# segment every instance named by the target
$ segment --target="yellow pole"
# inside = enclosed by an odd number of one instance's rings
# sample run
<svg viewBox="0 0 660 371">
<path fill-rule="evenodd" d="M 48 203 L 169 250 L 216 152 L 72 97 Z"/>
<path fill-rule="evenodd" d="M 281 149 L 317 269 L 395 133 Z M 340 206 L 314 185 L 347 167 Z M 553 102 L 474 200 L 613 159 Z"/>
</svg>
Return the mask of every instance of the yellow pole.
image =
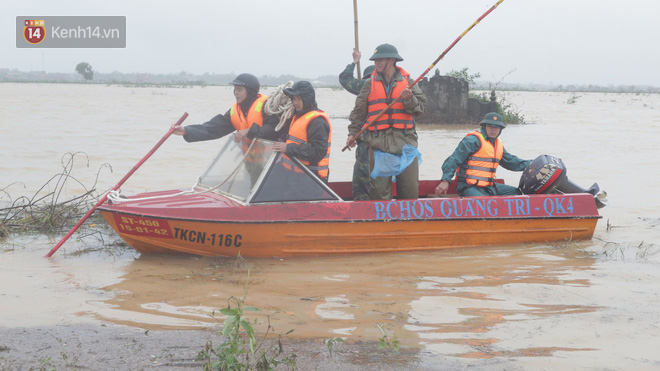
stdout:
<svg viewBox="0 0 660 371">
<path fill-rule="evenodd" d="M 357 0 L 353 0 L 354 16 L 354 26 L 355 44 L 355 48 L 359 53 L 359 48 L 358 27 L 358 19 L 357 4 Z M 362 78 L 361 74 L 360 61 L 358 61 L 357 64 L 357 71 L 358 79 Z"/>
</svg>

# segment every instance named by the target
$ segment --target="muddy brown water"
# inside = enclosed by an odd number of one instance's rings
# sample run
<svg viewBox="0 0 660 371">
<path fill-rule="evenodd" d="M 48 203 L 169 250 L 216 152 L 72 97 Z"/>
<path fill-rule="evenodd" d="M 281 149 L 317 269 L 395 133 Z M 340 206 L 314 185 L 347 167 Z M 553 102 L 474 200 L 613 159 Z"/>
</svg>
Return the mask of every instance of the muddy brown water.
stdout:
<svg viewBox="0 0 660 371">
<path fill-rule="evenodd" d="M 378 341 L 383 335 L 378 324 L 405 349 L 418 351 L 421 368 L 437 366 L 438 357 L 476 365 L 496 359 L 501 368 L 575 368 L 650 369 L 660 367 L 660 324 L 657 314 L 660 310 L 660 199 L 657 195 L 658 172 L 653 170 L 658 152 L 654 139 L 660 134 L 660 96 L 643 94 L 512 92 L 503 96 L 524 114 L 529 124 L 507 127 L 502 138 L 507 150 L 526 159 L 545 153 L 561 157 L 567 166 L 570 179 L 586 188 L 596 181 L 608 194 L 609 205 L 603 209 L 593 240 L 486 247 L 411 253 L 281 259 L 218 259 L 189 256 L 141 256 L 132 250 L 112 249 L 77 254 L 81 250 L 99 248 L 100 242 L 87 238 L 67 242 L 51 259 L 42 258 L 62 236 L 16 236 L 0 241 L 0 328 L 32 328 L 110 323 L 148 330 L 194 330 L 215 328 L 223 319 L 216 311 L 247 292 L 246 305 L 258 307 L 256 330 L 263 331 L 268 320 L 278 334 L 290 331 L 293 339 L 326 339 L 339 336 L 352 343 Z M 131 169 L 186 110 L 191 114 L 185 124 L 200 123 L 226 110 L 233 98 L 228 87 L 177 89 L 55 84 L 0 84 L 0 101 L 3 160 L 0 165 L 2 200 L 33 194 L 61 168 L 61 156 L 79 151 L 72 174 L 83 184 L 92 185 L 100 168 L 98 189 L 109 189 Z M 168 188 L 188 188 L 209 163 L 219 145 L 217 141 L 189 144 L 174 136 L 121 188 L 124 194 Z M 332 180 L 350 179 L 354 157 L 352 152 L 341 152 L 353 96 L 341 90 L 317 89 L 318 105 L 333 117 Z M 438 178 L 442 162 L 471 127 L 444 127 L 420 126 L 421 179 Z M 517 184 L 520 173 L 497 171 L 507 183 Z M 72 183 L 62 197 L 72 197 L 82 190 Z"/>
</svg>

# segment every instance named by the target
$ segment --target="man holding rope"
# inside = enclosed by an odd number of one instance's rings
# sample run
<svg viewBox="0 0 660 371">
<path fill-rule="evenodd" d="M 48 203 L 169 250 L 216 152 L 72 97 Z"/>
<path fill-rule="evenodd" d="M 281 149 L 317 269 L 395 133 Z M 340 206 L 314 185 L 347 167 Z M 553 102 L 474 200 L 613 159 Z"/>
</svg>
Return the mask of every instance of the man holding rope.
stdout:
<svg viewBox="0 0 660 371">
<path fill-rule="evenodd" d="M 318 108 L 315 96 L 315 90 L 309 81 L 298 81 L 289 88 L 284 88 L 284 94 L 290 98 L 294 108 L 293 117 L 285 123 L 287 133 L 286 142 L 278 142 L 273 144 L 273 151 L 281 152 L 290 157 L 296 157 L 322 180 L 327 183 L 329 176 L 329 167 L 332 131 L 328 115 Z"/>
<path fill-rule="evenodd" d="M 366 129 L 362 137 L 369 147 L 369 158 L 371 175 L 370 184 L 370 199 L 385 200 L 392 199 L 392 175 L 396 177 L 398 199 L 418 199 L 419 167 L 418 137 L 415 128 L 414 116 L 422 115 L 427 102 L 425 95 L 418 86 L 414 85 L 409 73 L 395 64 L 403 59 L 394 46 L 389 44 L 381 44 L 375 51 L 370 60 L 374 61 L 376 70 L 365 83 L 356 99 L 355 107 L 349 116 L 350 123 L 347 146 L 353 147 L 357 144 L 353 139 L 363 127 L 368 124 L 370 119 L 376 116 L 394 100 L 402 97 Z M 388 164 L 396 162 L 400 170 L 385 176 L 378 176 L 379 170 L 383 167 L 386 157 Z"/>
</svg>

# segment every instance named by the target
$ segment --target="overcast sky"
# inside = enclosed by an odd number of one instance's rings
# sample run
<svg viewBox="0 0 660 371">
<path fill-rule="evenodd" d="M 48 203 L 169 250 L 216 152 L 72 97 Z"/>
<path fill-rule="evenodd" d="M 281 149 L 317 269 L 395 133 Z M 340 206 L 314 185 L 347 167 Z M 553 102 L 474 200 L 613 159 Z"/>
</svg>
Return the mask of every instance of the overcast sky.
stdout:
<svg viewBox="0 0 660 371">
<path fill-rule="evenodd" d="M 351 59 L 351 51 L 355 44 L 353 0 L 163 0 L 159 1 L 119 0 L 108 1 L 46 0 L 15 1 L 3 0 L 0 22 L 4 31 L 0 33 L 0 67 L 25 71 L 72 72 L 78 62 L 89 62 L 97 72 L 206 73 L 234 73 L 249 72 L 259 76 L 289 74 L 306 78 L 339 73 Z M 660 86 L 660 0 L 506 0 L 471 31 L 436 66 L 442 73 L 467 67 L 471 73 L 481 73 L 481 80 L 493 82 L 557 84 L 638 85 Z M 416 78 L 469 26 L 494 4 L 497 0 L 358 0 L 359 39 L 363 69 L 377 44 L 388 43 L 395 45 L 405 60 L 398 64 Z M 15 16 L 118 15 L 127 17 L 127 47 L 123 49 L 17 49 L 15 45 Z"/>
</svg>

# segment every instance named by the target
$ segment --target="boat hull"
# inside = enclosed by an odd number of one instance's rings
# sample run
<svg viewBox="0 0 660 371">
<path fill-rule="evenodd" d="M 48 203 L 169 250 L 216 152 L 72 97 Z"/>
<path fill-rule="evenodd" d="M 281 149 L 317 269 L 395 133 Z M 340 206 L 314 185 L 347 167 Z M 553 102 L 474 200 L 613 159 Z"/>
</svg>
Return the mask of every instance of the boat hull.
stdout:
<svg viewBox="0 0 660 371">
<path fill-rule="evenodd" d="M 485 245 L 591 239 L 598 218 L 564 219 L 486 220 L 449 220 L 370 222 L 303 222 L 241 223 L 171 220 L 152 217 L 148 218 L 102 211 L 101 213 L 115 230 L 121 230 L 116 221 L 116 217 L 136 220 L 149 221 L 151 225 L 166 226 L 168 232 L 157 235 L 148 226 L 135 228 L 131 231 L 118 233 L 127 243 L 141 253 L 167 253 L 176 252 L 210 256 L 235 256 L 239 254 L 245 257 L 279 257 L 431 250 L 447 248 L 470 247 Z"/>
<path fill-rule="evenodd" d="M 592 237 L 599 217 L 592 196 L 585 194 L 569 195 L 543 195 L 473 198 L 444 198 L 435 199 L 288 204 L 268 205 L 239 205 L 216 195 L 198 196 L 166 201 L 139 201 L 99 207 L 100 212 L 112 227 L 127 243 L 141 253 L 176 252 L 212 256 L 279 257 L 431 250 L 489 245 L 588 239 Z"/>
</svg>

